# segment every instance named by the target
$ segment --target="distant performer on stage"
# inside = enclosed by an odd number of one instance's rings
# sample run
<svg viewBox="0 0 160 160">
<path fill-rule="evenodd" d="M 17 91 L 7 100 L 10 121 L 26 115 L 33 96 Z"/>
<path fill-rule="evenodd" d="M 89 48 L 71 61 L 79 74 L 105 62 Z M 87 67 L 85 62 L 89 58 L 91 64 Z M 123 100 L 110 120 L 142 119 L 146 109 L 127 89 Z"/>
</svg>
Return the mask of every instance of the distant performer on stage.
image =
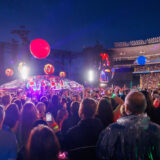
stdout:
<svg viewBox="0 0 160 160">
<path fill-rule="evenodd" d="M 100 74 L 100 79 L 99 77 L 100 84 L 102 82 L 107 83 L 111 80 L 112 74 L 110 67 L 109 57 L 107 53 L 102 53 L 99 55 L 103 58 L 102 59 L 99 66 Z"/>
</svg>

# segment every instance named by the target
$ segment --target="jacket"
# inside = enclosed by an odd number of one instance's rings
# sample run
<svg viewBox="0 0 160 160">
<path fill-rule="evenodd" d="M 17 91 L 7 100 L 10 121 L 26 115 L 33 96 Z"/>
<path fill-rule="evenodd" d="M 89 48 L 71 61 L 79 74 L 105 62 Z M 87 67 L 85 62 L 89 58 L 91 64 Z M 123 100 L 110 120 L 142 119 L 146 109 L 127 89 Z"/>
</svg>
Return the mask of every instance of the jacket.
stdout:
<svg viewBox="0 0 160 160">
<path fill-rule="evenodd" d="M 101 133 L 97 144 L 97 156 L 102 160 L 156 160 L 160 159 L 160 126 L 154 123 L 150 122 L 150 121 L 149 117 L 145 114 L 142 114 L 138 115 L 131 115 L 123 117 L 118 119 L 117 122 L 112 124 Z"/>
</svg>

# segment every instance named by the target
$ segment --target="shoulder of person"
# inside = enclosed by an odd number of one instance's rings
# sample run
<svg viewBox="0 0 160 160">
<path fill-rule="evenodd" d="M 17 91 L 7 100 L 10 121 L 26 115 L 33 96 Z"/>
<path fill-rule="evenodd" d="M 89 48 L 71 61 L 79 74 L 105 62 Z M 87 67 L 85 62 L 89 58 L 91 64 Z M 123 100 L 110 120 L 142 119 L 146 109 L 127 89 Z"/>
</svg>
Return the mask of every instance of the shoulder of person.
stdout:
<svg viewBox="0 0 160 160">
<path fill-rule="evenodd" d="M 68 129 L 67 134 L 68 135 L 73 134 L 73 133 L 78 131 L 80 128 L 79 122 L 78 124 Z"/>
<path fill-rule="evenodd" d="M 157 124 L 153 122 L 150 122 L 149 125 L 148 129 L 154 133 L 159 133 L 160 135 L 160 125 Z"/>
<path fill-rule="evenodd" d="M 119 124 L 116 122 L 115 122 L 111 124 L 104 129 L 104 132 L 116 132 L 124 128 L 124 127 Z"/>
</svg>

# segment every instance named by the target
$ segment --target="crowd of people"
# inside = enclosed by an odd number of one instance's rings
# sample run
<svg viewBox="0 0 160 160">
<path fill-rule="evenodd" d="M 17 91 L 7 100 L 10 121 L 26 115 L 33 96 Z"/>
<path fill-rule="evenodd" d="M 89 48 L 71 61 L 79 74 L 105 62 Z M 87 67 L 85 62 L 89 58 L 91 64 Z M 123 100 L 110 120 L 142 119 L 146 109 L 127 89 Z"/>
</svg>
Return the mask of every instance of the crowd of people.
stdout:
<svg viewBox="0 0 160 160">
<path fill-rule="evenodd" d="M 144 88 L 152 89 L 152 90 L 156 88 L 160 85 L 160 73 L 153 73 L 149 74 L 141 74 L 140 77 L 141 85 L 140 83 L 141 87 L 141 88 L 146 89 Z"/>
<path fill-rule="evenodd" d="M 137 66 L 134 68 L 134 72 L 147 71 L 158 71 L 160 67 L 160 65 L 158 64 L 154 65 L 142 66 Z"/>
<path fill-rule="evenodd" d="M 0 93 L 0 160 L 58 160 L 62 159 L 71 160 L 88 160 L 92 159 L 103 160 L 156 160 L 160 159 L 160 89 L 153 90 L 129 89 L 124 86 L 123 88 L 117 87 L 113 87 L 104 89 L 100 88 L 85 88 L 84 91 L 76 93 L 68 90 L 66 90 L 52 94 L 40 95 L 36 97 L 26 93 L 18 91 Z"/>
</svg>

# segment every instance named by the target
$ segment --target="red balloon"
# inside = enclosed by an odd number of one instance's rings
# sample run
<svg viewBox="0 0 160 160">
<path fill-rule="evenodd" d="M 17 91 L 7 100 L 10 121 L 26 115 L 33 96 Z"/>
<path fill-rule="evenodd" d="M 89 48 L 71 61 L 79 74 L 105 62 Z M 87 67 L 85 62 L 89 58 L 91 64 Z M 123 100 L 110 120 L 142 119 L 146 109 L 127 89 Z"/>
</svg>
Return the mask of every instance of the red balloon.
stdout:
<svg viewBox="0 0 160 160">
<path fill-rule="evenodd" d="M 32 55 L 36 58 L 40 59 L 47 58 L 45 57 L 49 56 L 50 52 L 50 47 L 48 43 L 49 42 L 44 41 L 46 40 L 40 39 L 35 39 L 31 41 L 30 46 L 30 51 Z"/>
</svg>

